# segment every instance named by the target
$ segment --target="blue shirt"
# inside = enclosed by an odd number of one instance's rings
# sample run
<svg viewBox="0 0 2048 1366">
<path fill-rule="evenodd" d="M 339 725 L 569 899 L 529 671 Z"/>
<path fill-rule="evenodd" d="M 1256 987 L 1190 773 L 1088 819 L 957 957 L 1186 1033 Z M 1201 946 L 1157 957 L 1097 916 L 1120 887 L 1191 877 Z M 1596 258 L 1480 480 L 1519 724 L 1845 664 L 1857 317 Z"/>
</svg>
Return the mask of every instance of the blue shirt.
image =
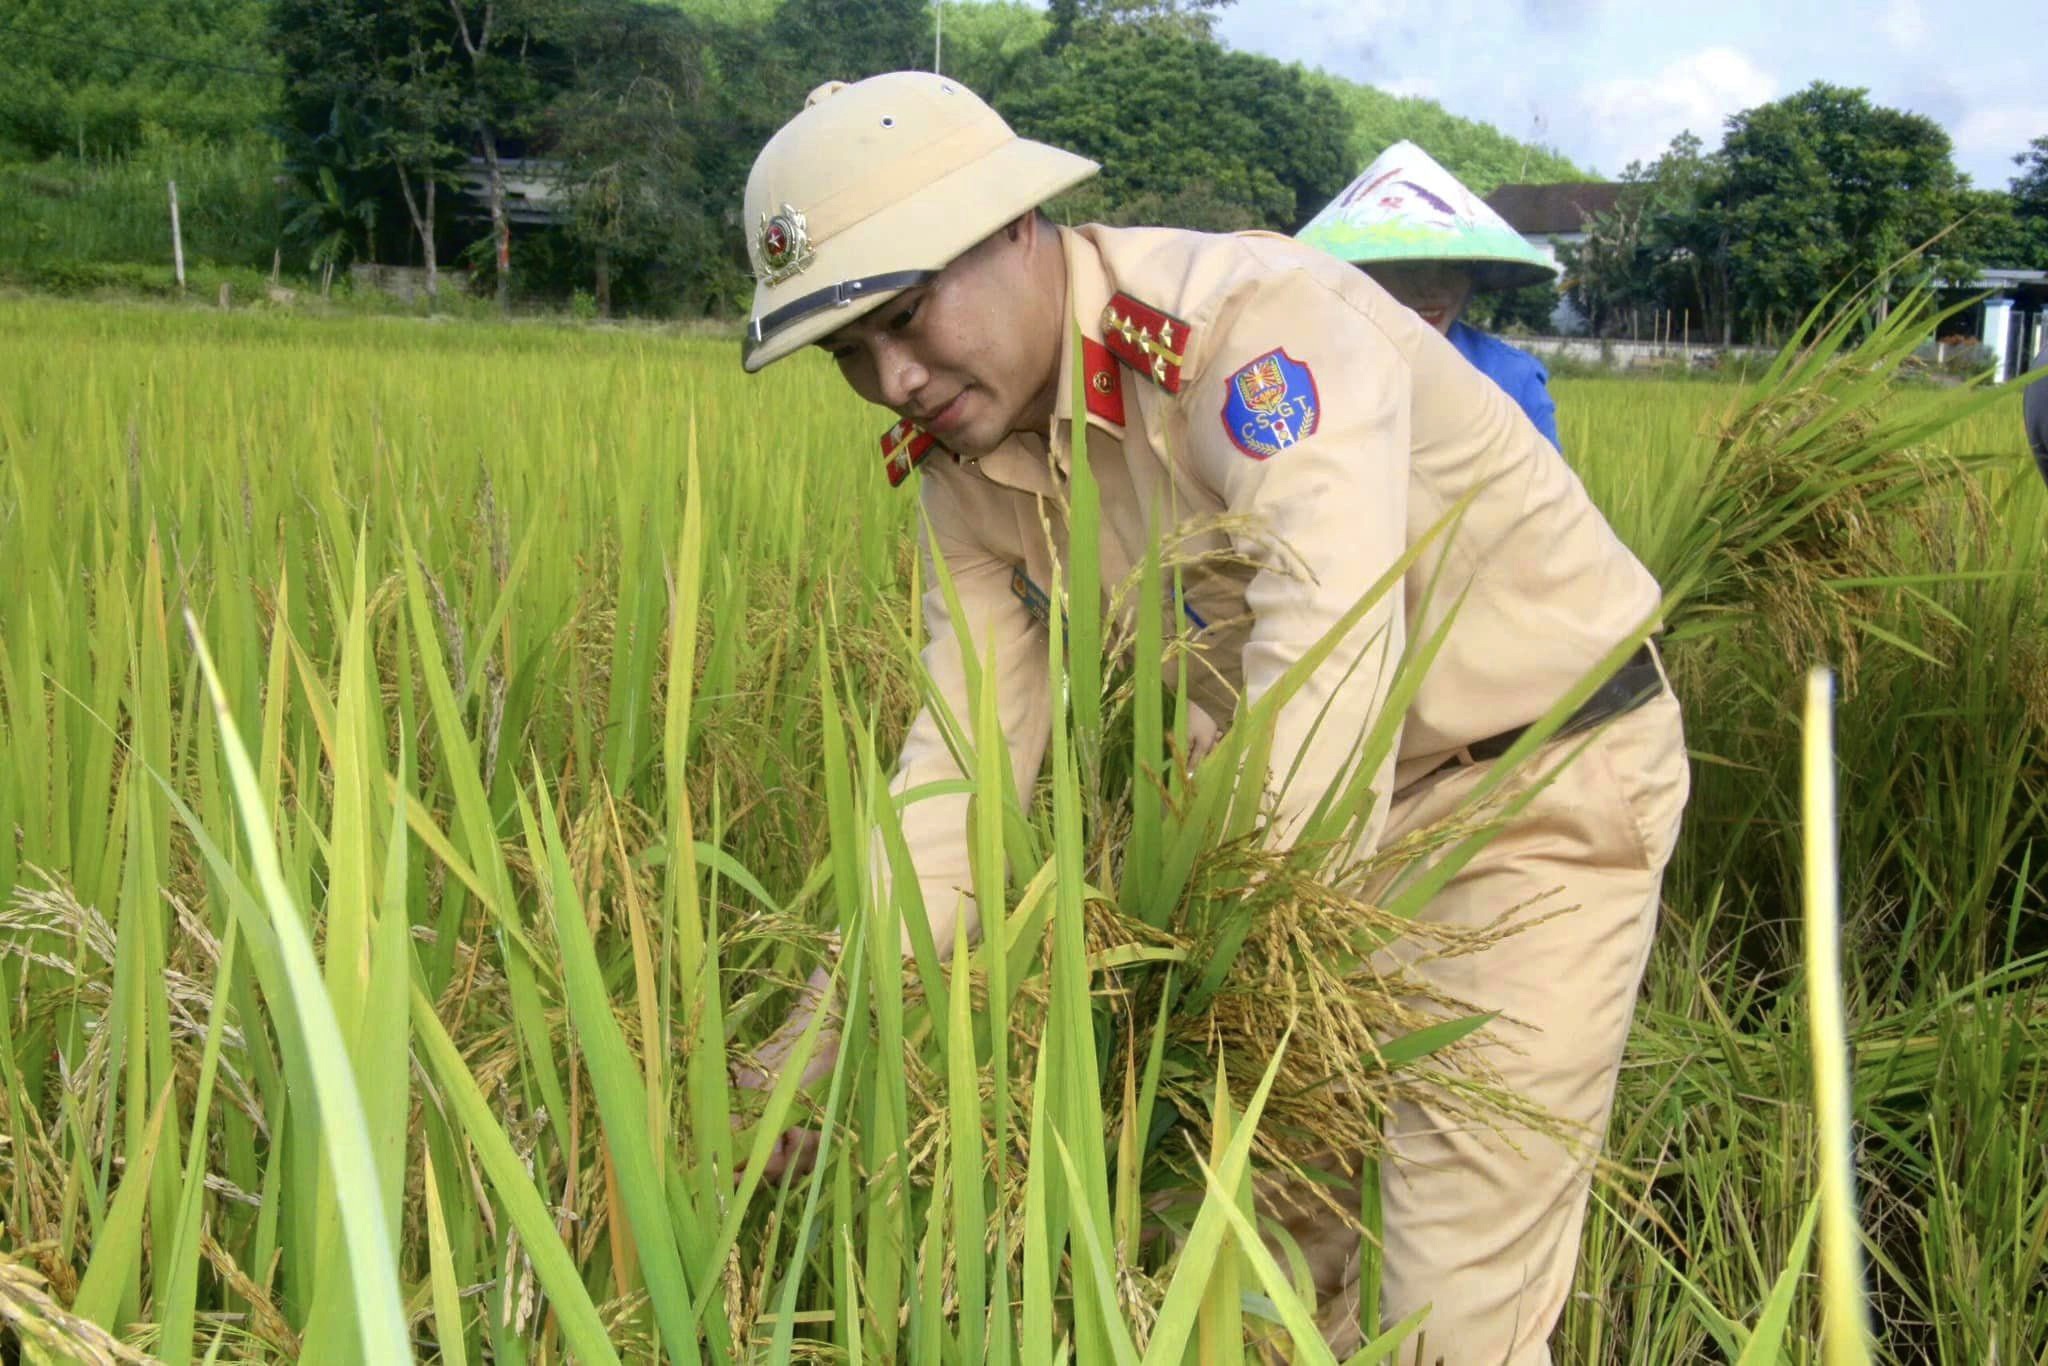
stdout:
<svg viewBox="0 0 2048 1366">
<path fill-rule="evenodd" d="M 1541 433 L 1561 451 L 1555 415 L 1555 404 L 1547 389 L 1547 371 L 1536 357 L 1460 321 L 1450 326 L 1447 339 L 1477 369 L 1491 379 L 1518 404 Z"/>
</svg>

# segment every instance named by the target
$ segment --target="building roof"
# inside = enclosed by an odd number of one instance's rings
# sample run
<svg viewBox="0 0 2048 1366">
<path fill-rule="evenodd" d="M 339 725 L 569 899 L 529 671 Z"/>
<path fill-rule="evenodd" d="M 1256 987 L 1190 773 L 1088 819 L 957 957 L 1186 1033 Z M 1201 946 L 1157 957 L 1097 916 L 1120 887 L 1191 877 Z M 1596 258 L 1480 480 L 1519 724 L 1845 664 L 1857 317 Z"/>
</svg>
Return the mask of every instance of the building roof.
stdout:
<svg viewBox="0 0 2048 1366">
<path fill-rule="evenodd" d="M 1624 186 L 1614 182 L 1570 182 L 1543 184 L 1510 184 L 1497 187 L 1485 202 L 1519 232 L 1529 236 L 1584 232 L 1587 220 L 1614 207 Z"/>
<path fill-rule="evenodd" d="M 2012 268 L 1987 268 L 1979 271 L 1972 288 L 1995 289 L 2032 284 L 2048 283 L 2048 270 L 2035 270 Z"/>
<path fill-rule="evenodd" d="M 510 222 L 533 225 L 550 225 L 569 221 L 570 208 L 555 179 L 561 168 L 561 163 L 546 158 L 500 158 L 500 171 L 505 197 L 506 216 Z M 488 194 L 488 163 L 482 157 L 470 157 L 467 162 L 462 177 L 462 189 L 472 202 L 470 217 L 482 216 Z"/>
</svg>

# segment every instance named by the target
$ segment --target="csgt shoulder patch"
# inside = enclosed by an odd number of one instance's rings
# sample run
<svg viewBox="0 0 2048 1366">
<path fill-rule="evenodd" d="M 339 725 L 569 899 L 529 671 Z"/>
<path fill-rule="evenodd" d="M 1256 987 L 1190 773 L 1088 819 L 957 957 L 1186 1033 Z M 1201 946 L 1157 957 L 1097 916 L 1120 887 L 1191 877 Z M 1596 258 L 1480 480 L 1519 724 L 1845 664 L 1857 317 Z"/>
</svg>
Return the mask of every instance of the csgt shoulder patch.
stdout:
<svg viewBox="0 0 2048 1366">
<path fill-rule="evenodd" d="M 1227 435 L 1243 454 L 1261 462 L 1308 438 L 1317 430 L 1321 419 L 1319 395 L 1311 369 L 1279 349 L 1265 353 L 1236 371 L 1228 381 L 1221 419 Z"/>
<path fill-rule="evenodd" d="M 1049 626 L 1051 613 L 1050 600 L 1044 589 L 1034 582 L 1021 565 L 1014 565 L 1010 583 L 1011 592 L 1041 626 Z"/>
</svg>

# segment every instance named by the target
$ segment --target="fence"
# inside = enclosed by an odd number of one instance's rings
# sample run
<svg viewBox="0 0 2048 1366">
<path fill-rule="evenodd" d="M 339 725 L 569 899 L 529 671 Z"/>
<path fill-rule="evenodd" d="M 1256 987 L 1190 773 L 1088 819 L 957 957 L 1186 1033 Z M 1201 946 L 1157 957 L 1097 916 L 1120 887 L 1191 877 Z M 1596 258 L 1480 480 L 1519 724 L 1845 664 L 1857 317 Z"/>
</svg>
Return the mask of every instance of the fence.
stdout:
<svg viewBox="0 0 2048 1366">
<path fill-rule="evenodd" d="M 1712 369 L 1742 358 L 1767 360 L 1776 353 L 1772 348 L 1753 346 L 1727 346 L 1672 340 L 1635 340 L 1553 336 L 1513 337 L 1513 345 L 1544 358 L 1557 358 L 1615 369 L 1655 368 L 1660 369 Z"/>
</svg>

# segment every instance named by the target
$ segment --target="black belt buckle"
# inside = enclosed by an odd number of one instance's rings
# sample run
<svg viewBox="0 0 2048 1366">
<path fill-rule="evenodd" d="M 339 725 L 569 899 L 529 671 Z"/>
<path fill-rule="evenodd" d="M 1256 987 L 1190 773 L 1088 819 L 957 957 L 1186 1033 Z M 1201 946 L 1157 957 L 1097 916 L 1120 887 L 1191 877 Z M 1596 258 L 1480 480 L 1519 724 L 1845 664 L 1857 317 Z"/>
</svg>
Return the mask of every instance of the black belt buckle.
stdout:
<svg viewBox="0 0 2048 1366">
<path fill-rule="evenodd" d="M 1646 642 L 1572 714 L 1551 738 L 1560 739 L 1587 730 L 1600 723 L 1633 710 L 1655 697 L 1663 688 L 1663 679 L 1651 644 Z M 1475 763 L 1491 761 L 1506 753 L 1528 730 L 1529 726 L 1520 726 L 1476 742 L 1465 748 Z"/>
</svg>

